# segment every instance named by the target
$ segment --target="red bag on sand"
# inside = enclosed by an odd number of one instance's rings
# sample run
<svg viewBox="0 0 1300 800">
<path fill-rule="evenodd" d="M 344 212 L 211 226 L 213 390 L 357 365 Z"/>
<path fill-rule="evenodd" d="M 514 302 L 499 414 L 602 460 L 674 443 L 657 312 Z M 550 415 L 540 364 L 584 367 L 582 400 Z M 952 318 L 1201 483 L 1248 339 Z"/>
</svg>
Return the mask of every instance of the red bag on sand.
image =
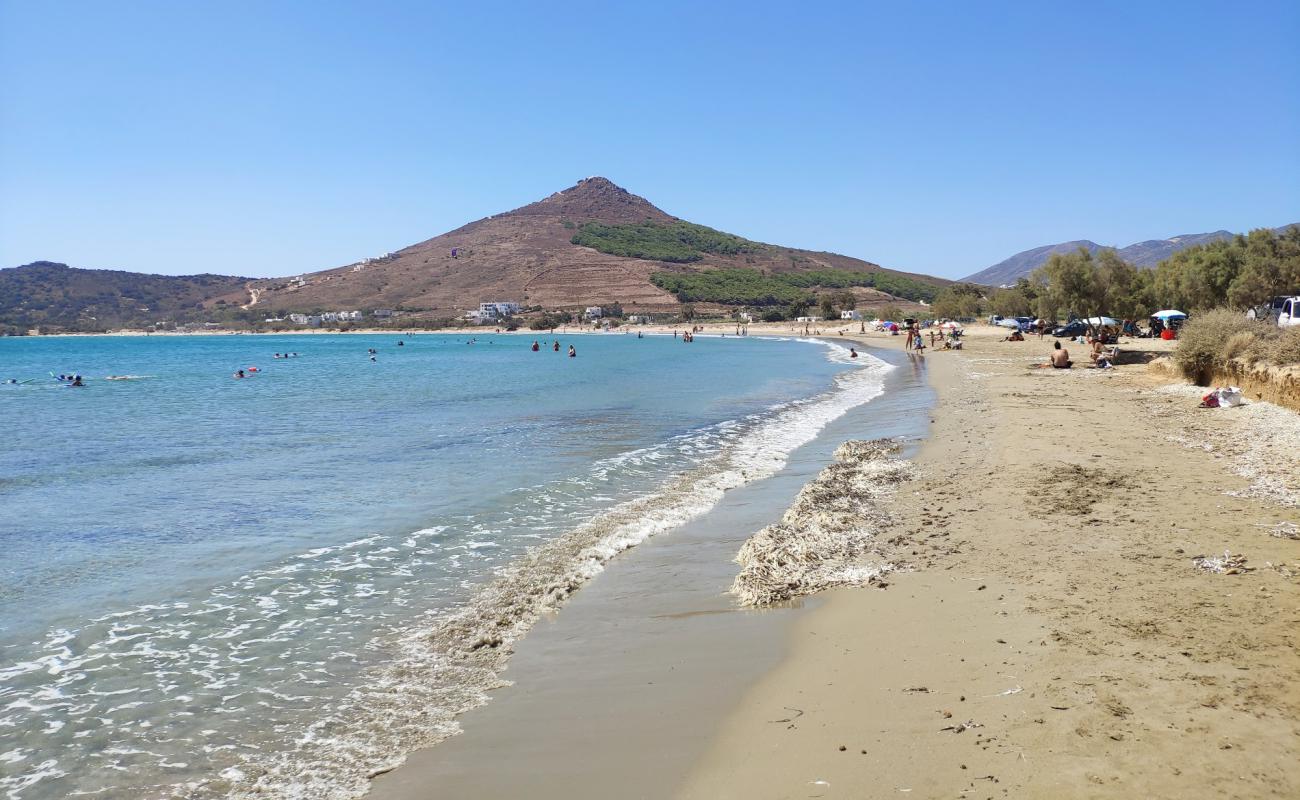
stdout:
<svg viewBox="0 0 1300 800">
<path fill-rule="evenodd" d="M 1203 397 L 1200 404 L 1200 408 L 1217 408 L 1220 404 L 1217 392 L 1211 392 Z"/>
</svg>

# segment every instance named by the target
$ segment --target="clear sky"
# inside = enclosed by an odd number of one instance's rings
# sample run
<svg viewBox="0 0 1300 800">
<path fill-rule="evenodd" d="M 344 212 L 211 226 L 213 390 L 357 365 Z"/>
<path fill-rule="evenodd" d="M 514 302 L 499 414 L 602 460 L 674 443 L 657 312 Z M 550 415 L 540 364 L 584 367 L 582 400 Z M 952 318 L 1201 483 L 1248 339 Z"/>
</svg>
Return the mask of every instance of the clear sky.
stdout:
<svg viewBox="0 0 1300 800">
<path fill-rule="evenodd" d="M 0 267 L 46 258 L 79 266 L 182 274 L 206 271 L 256 276 L 283 275 L 340 265 L 429 238 L 474 219 L 532 202 L 590 175 L 603 175 L 677 216 L 763 241 L 848 254 L 902 269 L 961 277 L 1029 247 L 1081 237 L 1112 244 L 1222 228 L 1241 230 L 1300 221 L 1300 2 L 773 3 L 242 2 L 0 0 Z"/>
</svg>

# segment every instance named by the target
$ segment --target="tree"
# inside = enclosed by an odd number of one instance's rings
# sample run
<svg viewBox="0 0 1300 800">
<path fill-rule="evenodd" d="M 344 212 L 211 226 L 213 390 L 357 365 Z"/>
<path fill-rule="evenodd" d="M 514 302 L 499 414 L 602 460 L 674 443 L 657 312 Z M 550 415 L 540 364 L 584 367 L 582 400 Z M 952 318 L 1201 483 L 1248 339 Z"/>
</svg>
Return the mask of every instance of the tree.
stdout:
<svg viewBox="0 0 1300 800">
<path fill-rule="evenodd" d="M 835 304 L 829 295 L 823 295 L 820 300 L 820 309 L 824 319 L 830 319 L 835 316 Z"/>
<path fill-rule="evenodd" d="M 985 305 L 984 289 L 978 285 L 967 283 L 957 283 L 946 287 L 938 293 L 931 307 L 934 314 L 939 317 L 955 318 L 968 318 L 981 316 Z"/>
<path fill-rule="evenodd" d="M 835 294 L 834 299 L 837 306 L 843 310 L 856 310 L 856 297 L 852 291 L 845 290 Z"/>
</svg>

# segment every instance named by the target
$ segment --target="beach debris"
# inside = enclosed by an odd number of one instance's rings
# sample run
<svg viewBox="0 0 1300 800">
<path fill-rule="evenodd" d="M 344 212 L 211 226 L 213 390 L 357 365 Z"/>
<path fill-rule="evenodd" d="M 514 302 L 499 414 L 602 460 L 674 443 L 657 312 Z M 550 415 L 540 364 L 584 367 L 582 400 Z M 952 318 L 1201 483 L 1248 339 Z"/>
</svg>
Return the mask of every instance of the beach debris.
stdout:
<svg viewBox="0 0 1300 800">
<path fill-rule="evenodd" d="M 746 606 L 764 606 L 838 586 L 887 586 L 882 577 L 898 568 L 884 558 L 876 548 L 875 536 L 889 520 L 882 507 L 906 476 L 906 463 L 890 457 L 899 449 L 898 441 L 887 439 L 869 441 L 847 441 L 835 451 L 835 461 L 804 487 L 778 523 L 765 528 L 746 541 L 735 559 L 742 567 L 729 590 Z"/>
<path fill-rule="evenodd" d="M 1254 568 L 1246 565 L 1247 559 L 1243 554 L 1233 554 L 1229 551 L 1225 550 L 1222 557 L 1201 555 L 1193 557 L 1192 561 L 1198 569 L 1207 572 L 1219 574 L 1242 574 L 1253 570 Z"/>
<path fill-rule="evenodd" d="M 1257 527 L 1268 528 L 1270 536 L 1292 540 L 1300 540 L 1300 525 L 1294 522 L 1287 521 L 1283 521 L 1271 525 L 1264 523 L 1257 524 Z"/>
<path fill-rule="evenodd" d="M 782 707 L 786 710 L 794 712 L 794 716 L 777 720 L 772 720 L 768 723 L 778 724 L 777 723 L 792 723 L 792 721 L 804 715 L 804 711 L 800 709 L 789 707 Z M 795 727 L 791 724 L 790 727 Z"/>
<path fill-rule="evenodd" d="M 910 687 L 903 690 L 904 692 L 921 693 L 929 693 L 930 691 L 928 687 L 921 686 L 917 687 Z"/>
<path fill-rule="evenodd" d="M 1014 695 L 1021 693 L 1024 689 L 1018 685 L 1014 687 L 991 695 L 986 695 L 986 697 L 993 697 Z"/>
<path fill-rule="evenodd" d="M 946 726 L 940 729 L 940 732 L 951 732 L 958 734 L 970 729 L 985 727 L 982 723 L 977 723 L 972 720 L 968 720 L 965 722 L 954 725 Z"/>
</svg>

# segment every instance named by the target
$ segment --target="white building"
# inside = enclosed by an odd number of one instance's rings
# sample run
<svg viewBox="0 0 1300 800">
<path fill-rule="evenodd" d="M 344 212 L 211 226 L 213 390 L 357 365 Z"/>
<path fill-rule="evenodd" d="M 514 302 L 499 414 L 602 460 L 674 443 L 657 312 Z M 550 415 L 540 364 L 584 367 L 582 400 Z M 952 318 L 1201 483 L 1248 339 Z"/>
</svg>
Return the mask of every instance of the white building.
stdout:
<svg viewBox="0 0 1300 800">
<path fill-rule="evenodd" d="M 308 323 L 308 316 L 300 313 L 292 313 L 288 317 L 291 322 L 302 325 Z"/>
<path fill-rule="evenodd" d="M 520 312 L 521 307 L 517 302 L 498 301 L 494 302 L 481 302 L 479 305 L 479 317 L 491 319 L 502 317 L 508 317 Z"/>
<path fill-rule="evenodd" d="M 816 316 L 801 316 L 796 318 L 796 322 L 805 323 L 809 323 L 821 321 L 821 318 Z"/>
<path fill-rule="evenodd" d="M 589 320 L 602 318 L 603 314 L 603 310 L 602 307 L 596 306 L 587 307 L 584 312 L 584 318 Z"/>
<path fill-rule="evenodd" d="M 627 317 L 627 324 L 650 324 L 652 320 L 649 315 L 633 315 Z"/>
<path fill-rule="evenodd" d="M 394 314 L 393 310 L 389 309 L 374 309 L 372 312 L 372 316 L 379 319 L 391 318 Z"/>
<path fill-rule="evenodd" d="M 861 313 L 855 310 L 842 310 L 840 316 L 840 320 L 861 320 L 862 318 Z"/>
</svg>

